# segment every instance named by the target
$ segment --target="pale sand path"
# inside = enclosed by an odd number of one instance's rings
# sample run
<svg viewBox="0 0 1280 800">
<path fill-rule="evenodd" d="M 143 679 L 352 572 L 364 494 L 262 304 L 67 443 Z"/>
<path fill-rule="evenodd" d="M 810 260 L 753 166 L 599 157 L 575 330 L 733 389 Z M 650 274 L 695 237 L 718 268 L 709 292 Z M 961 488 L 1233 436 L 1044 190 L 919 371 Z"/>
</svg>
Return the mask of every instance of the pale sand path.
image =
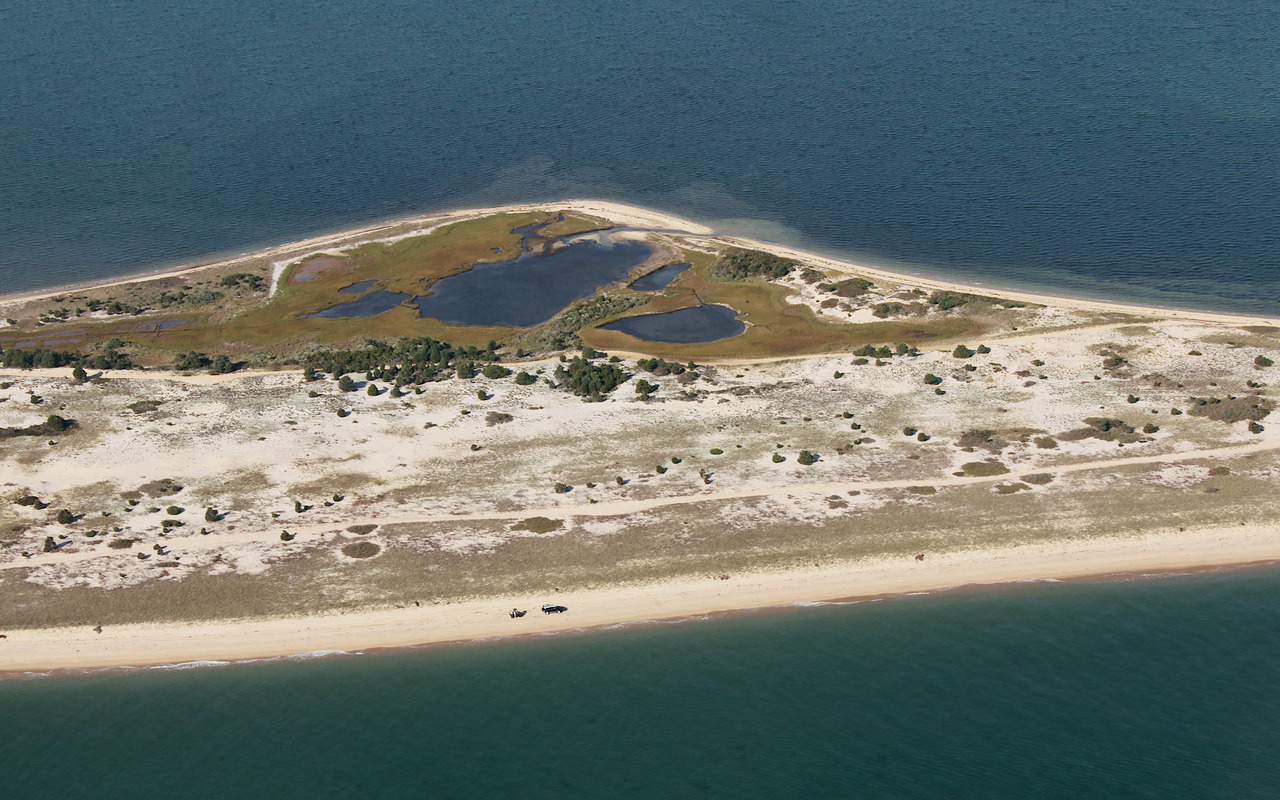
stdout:
<svg viewBox="0 0 1280 800">
<path fill-rule="evenodd" d="M 1035 473 L 1059 476 L 1072 473 L 1112 469 L 1134 465 L 1182 462 L 1214 458 L 1225 458 L 1266 451 L 1280 449 L 1279 434 L 1249 444 L 1167 454 L 1156 454 L 1020 470 L 997 476 L 947 476 L 893 480 L 820 482 L 731 490 L 710 490 L 703 493 L 623 501 L 608 501 L 586 505 L 558 505 L 499 512 L 485 511 L 473 513 L 361 517 L 361 523 L 381 525 L 442 522 L 518 520 L 538 516 L 561 518 L 584 517 L 608 517 L 640 513 L 659 508 L 708 502 L 806 494 L 838 494 L 853 490 L 864 491 L 907 488 L 913 486 L 953 487 L 977 484 L 1018 481 L 1019 475 Z M 233 544 L 279 541 L 280 531 L 287 531 L 300 544 L 340 532 L 347 523 L 297 524 L 293 521 L 275 520 L 267 529 L 164 537 L 163 546 L 180 555 L 183 550 L 210 549 Z M 0 570 L 34 567 L 46 564 L 66 564 L 131 554 L 136 551 L 94 550 L 71 553 L 44 553 L 0 563 Z"/>
<path fill-rule="evenodd" d="M 678 619 L 738 610 L 937 590 L 965 585 L 1190 570 L 1223 565 L 1269 562 L 1280 559 L 1280 536 L 1273 528 L 1240 527 L 1061 542 L 1045 545 L 971 550 L 927 556 L 920 563 L 911 558 L 879 559 L 804 569 L 685 580 L 657 584 L 554 593 L 546 596 L 512 596 L 487 600 L 340 614 L 186 624 L 110 626 L 98 634 L 88 627 L 9 631 L 0 644 L 0 673 L 263 658 L 330 651 L 354 651 L 554 632 L 649 620 Z M 569 607 L 564 615 L 542 615 L 537 608 L 548 601 Z M 526 618 L 511 620 L 506 613 L 512 606 L 530 610 Z"/>
</svg>

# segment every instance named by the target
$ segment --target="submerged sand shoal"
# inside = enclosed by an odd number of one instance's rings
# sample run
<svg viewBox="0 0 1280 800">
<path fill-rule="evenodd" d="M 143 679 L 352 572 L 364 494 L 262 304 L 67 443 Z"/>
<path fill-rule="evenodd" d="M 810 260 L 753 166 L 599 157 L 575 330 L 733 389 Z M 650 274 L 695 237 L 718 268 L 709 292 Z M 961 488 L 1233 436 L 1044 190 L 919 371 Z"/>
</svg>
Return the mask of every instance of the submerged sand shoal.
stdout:
<svg viewBox="0 0 1280 800">
<path fill-rule="evenodd" d="M 1239 526 L 997 549 L 977 549 L 913 559 L 891 559 L 782 571 L 558 593 L 539 597 L 515 597 L 344 614 L 188 624 L 128 625 L 103 628 L 101 634 L 88 627 L 16 631 L 0 642 L 0 672 L 14 673 L 256 659 L 331 651 L 356 652 L 579 630 L 630 623 L 689 618 L 740 610 L 880 597 L 974 585 L 1202 570 L 1207 568 L 1280 561 L 1280 533 L 1271 527 Z M 537 608 L 545 601 L 568 606 L 568 613 L 544 615 Z M 507 613 L 512 606 L 530 610 L 527 617 L 512 620 Z"/>
</svg>

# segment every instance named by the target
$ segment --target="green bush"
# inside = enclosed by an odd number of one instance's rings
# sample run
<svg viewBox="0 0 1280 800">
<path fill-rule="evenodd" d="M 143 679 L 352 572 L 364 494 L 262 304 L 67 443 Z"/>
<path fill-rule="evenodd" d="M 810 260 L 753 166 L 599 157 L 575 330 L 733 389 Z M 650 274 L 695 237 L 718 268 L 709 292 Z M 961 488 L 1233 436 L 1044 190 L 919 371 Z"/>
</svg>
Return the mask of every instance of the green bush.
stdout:
<svg viewBox="0 0 1280 800">
<path fill-rule="evenodd" d="M 181 507 L 176 506 L 171 506 L 166 509 L 166 513 L 172 516 L 177 516 L 183 513 L 185 509 Z"/>
<path fill-rule="evenodd" d="M 712 455 L 719 455 L 723 454 L 723 450 L 719 448 L 711 448 L 708 452 Z"/>
<path fill-rule="evenodd" d="M 787 459 L 779 453 L 772 454 L 772 459 L 773 463 L 781 463 Z"/>
<path fill-rule="evenodd" d="M 500 379 L 511 375 L 511 370 L 495 363 L 491 363 L 482 368 L 481 373 L 485 378 L 492 379 Z"/>
<path fill-rule="evenodd" d="M 76 520 L 74 515 L 69 509 L 60 509 L 56 515 L 56 521 L 60 524 L 67 525 L 72 523 Z"/>
<path fill-rule="evenodd" d="M 987 354 L 991 353 L 991 348 L 985 345 L 979 345 L 976 349 L 976 354 Z"/>
<path fill-rule="evenodd" d="M 924 377 L 924 383 L 927 385 L 939 385 L 943 379 L 931 373 L 927 373 Z"/>
<path fill-rule="evenodd" d="M 1273 366 L 1274 362 L 1265 356 L 1260 355 L 1255 358 L 1254 363 L 1256 367 L 1263 368 Z"/>
<path fill-rule="evenodd" d="M 205 510 L 204 517 L 205 521 L 210 522 L 215 522 L 221 520 L 222 518 L 216 508 L 210 507 Z"/>
<path fill-rule="evenodd" d="M 806 450 L 802 450 L 797 458 L 797 462 L 802 465 L 807 466 L 813 464 L 818 460 L 818 456 Z"/>
<path fill-rule="evenodd" d="M 1156 425 L 1151 423 L 1147 423 L 1143 428 L 1143 432 L 1147 434 L 1153 434 L 1159 431 L 1159 427 Z"/>
<path fill-rule="evenodd" d="M 569 485 L 559 482 L 554 485 L 554 492 L 558 494 L 563 494 L 569 492 L 571 488 Z"/>
<path fill-rule="evenodd" d="M 355 391 L 356 387 L 354 380 L 348 375 L 342 375 L 338 382 L 338 389 L 344 392 L 350 392 Z"/>
<path fill-rule="evenodd" d="M 521 371 L 516 374 L 514 381 L 517 385 L 530 385 L 536 382 L 537 378 L 533 375 L 525 371 Z"/>
<path fill-rule="evenodd" d="M 974 351 L 962 344 L 953 349 L 952 356 L 959 359 L 966 359 L 971 357 L 975 354 Z"/>
</svg>

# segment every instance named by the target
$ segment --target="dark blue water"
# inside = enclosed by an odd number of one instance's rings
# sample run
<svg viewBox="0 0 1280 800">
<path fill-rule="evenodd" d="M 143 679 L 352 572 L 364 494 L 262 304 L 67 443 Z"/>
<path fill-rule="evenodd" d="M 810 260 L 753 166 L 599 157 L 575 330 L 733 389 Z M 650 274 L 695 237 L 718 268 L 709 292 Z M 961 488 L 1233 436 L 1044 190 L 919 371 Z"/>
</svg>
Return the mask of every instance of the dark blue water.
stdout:
<svg viewBox="0 0 1280 800">
<path fill-rule="evenodd" d="M 525 252 L 514 259 L 492 263 L 482 263 L 463 273 L 438 280 L 431 287 L 432 295 L 417 298 L 421 316 L 461 325 L 497 325 L 530 326 L 545 322 L 573 301 L 593 295 L 598 287 L 624 278 L 629 270 L 643 263 L 653 252 L 652 246 L 640 241 L 626 240 L 605 244 L 587 240 L 543 254 Z"/>
<path fill-rule="evenodd" d="M 600 2 L 538 15 L 524 2 L 230 0 L 226 3 L 62 0 L 0 6 L 0 143 L 0 274 L 8 291 L 85 279 L 429 209 L 582 195 L 635 201 L 788 243 L 985 281 L 1241 310 L 1280 310 L 1280 56 L 1280 5 L 1271 0 L 1086 0 L 1029 4 L 1018 0 L 808 0 L 706 4 Z"/>
<path fill-rule="evenodd" d="M 295 663 L 0 682 L 5 797 L 113 798 L 234 797 L 655 798 L 1042 798 L 1263 799 L 1280 794 L 1280 577 L 1275 571 L 1098 585 L 1039 585 L 994 593 L 904 598 L 881 603 L 516 642 Z"/>
<path fill-rule="evenodd" d="M 366 280 L 357 282 L 345 287 L 338 289 L 338 293 L 355 294 L 360 294 L 366 291 L 376 284 L 378 280 L 374 279 L 372 280 Z"/>
<path fill-rule="evenodd" d="M 704 304 L 699 306 L 658 314 L 640 315 L 626 318 L 600 326 L 602 329 L 619 331 L 646 341 L 678 343 L 691 343 L 716 341 L 741 334 L 745 329 L 745 323 L 738 319 L 734 309 L 718 304 Z"/>
<path fill-rule="evenodd" d="M 314 313 L 301 315 L 307 318 L 338 319 L 368 317 L 374 316 L 395 308 L 405 301 L 414 299 L 414 295 L 380 290 L 351 301 L 333 306 Z"/>
<path fill-rule="evenodd" d="M 639 278 L 631 283 L 631 288 L 640 291 L 658 291 L 665 288 L 679 275 L 691 267 L 689 263 L 678 263 L 664 266 Z"/>
</svg>

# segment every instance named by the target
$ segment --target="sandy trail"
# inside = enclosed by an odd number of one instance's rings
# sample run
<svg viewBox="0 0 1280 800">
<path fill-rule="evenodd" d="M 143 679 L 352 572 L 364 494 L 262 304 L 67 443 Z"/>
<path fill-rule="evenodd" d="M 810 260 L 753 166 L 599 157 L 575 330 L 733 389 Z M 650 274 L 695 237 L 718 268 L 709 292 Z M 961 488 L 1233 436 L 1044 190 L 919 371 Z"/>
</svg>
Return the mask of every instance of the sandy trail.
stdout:
<svg viewBox="0 0 1280 800">
<path fill-rule="evenodd" d="M 445 522 L 518 520 L 540 516 L 557 518 L 621 516 L 680 505 L 805 494 L 838 494 L 848 492 L 907 488 L 913 486 L 952 487 L 1018 480 L 1018 471 L 996 476 L 958 476 L 870 481 L 840 481 L 793 484 L 783 486 L 716 491 L 638 500 L 609 501 L 586 505 L 557 505 L 498 512 L 362 517 L 359 522 L 380 525 Z M 294 542 L 322 541 L 327 536 L 340 534 L 351 521 L 335 523 L 298 524 L 292 520 L 278 520 L 267 529 L 163 537 L 160 543 L 171 552 L 211 549 L 234 544 L 277 542 L 282 530 L 294 535 Z M 1058 476 L 1074 473 L 1103 470 L 1146 464 L 1173 463 L 1216 458 L 1225 458 L 1280 449 L 1280 436 L 1248 444 L 1174 453 L 1119 458 L 1019 471 Z M 134 550 L 95 550 L 70 553 L 41 553 L 0 564 L 0 570 L 34 567 L 49 564 L 66 564 L 133 554 Z"/>
</svg>

